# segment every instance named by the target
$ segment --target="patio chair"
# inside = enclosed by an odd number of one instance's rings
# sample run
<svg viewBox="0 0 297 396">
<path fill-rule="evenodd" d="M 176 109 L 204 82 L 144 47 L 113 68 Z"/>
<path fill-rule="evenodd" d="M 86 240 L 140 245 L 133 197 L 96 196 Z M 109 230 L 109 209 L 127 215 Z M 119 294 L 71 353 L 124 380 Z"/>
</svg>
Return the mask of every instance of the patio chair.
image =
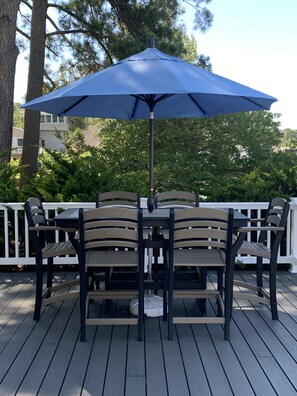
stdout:
<svg viewBox="0 0 297 396">
<path fill-rule="evenodd" d="M 97 192 L 96 197 L 96 207 L 110 206 L 114 206 L 133 207 L 140 208 L 140 195 L 137 193 L 125 191 L 110 191 L 108 192 L 102 192 L 104 193 Z"/>
<path fill-rule="evenodd" d="M 198 207 L 199 205 L 199 194 L 197 193 L 181 191 L 171 191 L 167 192 L 162 192 L 156 195 L 156 206 L 157 208 L 161 208 L 161 207 L 165 208 L 176 207 L 174 208 L 183 207 Z"/>
<path fill-rule="evenodd" d="M 71 281 L 53 285 L 54 263 L 54 257 L 70 255 L 76 256 L 76 251 L 69 240 L 65 240 L 60 242 L 55 242 L 55 232 L 61 232 L 64 234 L 70 232 L 75 232 L 75 229 L 69 228 L 63 228 L 50 225 L 46 218 L 44 209 L 41 200 L 31 196 L 24 204 L 25 211 L 29 227 L 29 231 L 35 255 L 36 287 L 34 315 L 34 320 L 39 320 L 41 311 L 42 304 L 48 304 L 70 298 L 77 298 L 79 295 L 79 291 L 68 291 L 72 286 L 80 284 L 78 280 Z M 43 271 L 45 267 L 44 260 L 47 260 L 47 277 L 46 284 L 44 287 L 43 275 Z M 68 292 L 52 294 L 62 289 L 67 289 Z"/>
<path fill-rule="evenodd" d="M 197 193 L 182 191 L 170 191 L 166 192 L 162 192 L 156 195 L 155 204 L 157 208 L 180 208 L 199 207 L 199 194 Z M 161 231 L 167 240 L 169 235 L 168 230 L 165 229 Z"/>
<path fill-rule="evenodd" d="M 199 193 L 195 192 L 181 191 L 167 191 L 156 194 L 156 198 L 155 202 L 156 208 L 180 208 L 199 207 Z M 166 229 L 159 229 L 154 232 L 160 234 L 167 240 L 169 237 L 169 230 L 165 228 Z M 158 261 L 161 254 L 160 250 L 154 249 L 154 267 L 157 267 Z M 189 278 L 185 271 L 184 271 L 178 275 L 179 280 L 184 280 L 184 278 Z M 202 277 L 206 280 L 206 274 L 199 273 L 200 280 Z M 201 311 L 203 308 L 201 305 Z"/>
<path fill-rule="evenodd" d="M 225 210 L 220 209 L 200 208 L 176 209 L 170 209 L 169 249 L 168 254 L 169 288 L 168 286 L 168 338 L 172 340 L 173 334 L 173 324 L 187 323 L 196 324 L 223 324 L 225 339 L 229 339 L 229 318 L 231 307 L 232 277 L 232 247 L 233 209 Z M 217 281 L 216 286 L 205 284 L 202 288 L 198 286 L 191 289 L 175 289 L 173 280 L 176 269 L 184 267 L 190 267 L 198 269 L 211 269 L 215 270 Z M 182 298 L 187 299 L 189 298 L 198 300 L 214 298 L 217 302 L 218 308 L 218 316 L 198 316 L 198 308 L 195 303 L 195 309 L 197 309 L 197 316 L 176 316 L 174 313 L 174 300 Z"/>
<path fill-rule="evenodd" d="M 238 230 L 239 234 L 234 246 L 235 250 L 239 247 L 238 254 L 245 255 L 256 256 L 256 280 L 253 284 L 234 280 L 234 285 L 242 289 L 253 291 L 255 293 L 244 293 L 244 290 L 239 292 L 234 292 L 233 296 L 236 298 L 245 299 L 263 304 L 270 305 L 272 317 L 273 321 L 278 319 L 276 288 L 277 270 L 277 260 L 280 244 L 284 233 L 290 206 L 286 200 L 281 198 L 273 198 L 270 202 L 264 219 L 254 219 L 251 221 L 261 225 L 243 227 Z M 263 269 L 265 258 L 268 265 L 268 272 L 269 282 L 268 291 L 265 289 Z M 252 236 L 247 240 L 245 240 L 247 233 L 257 232 L 258 237 L 256 241 L 252 241 Z"/>
<path fill-rule="evenodd" d="M 173 207 L 178 208 L 199 207 L 199 194 L 191 192 L 184 191 L 180 191 L 173 190 L 155 194 L 154 201 L 155 208 L 159 208 L 168 209 Z M 154 248 L 149 251 L 149 259 L 152 263 L 152 267 L 155 273 L 159 271 L 159 267 L 163 272 L 163 256 L 167 253 L 163 251 L 163 248 Z M 169 229 L 160 227 L 157 229 L 153 229 L 151 238 L 155 240 L 161 240 L 163 239 L 168 240 L 169 236 Z M 188 274 L 184 271 L 182 273 L 178 274 L 179 282 L 187 282 L 188 278 Z M 163 244 L 163 247 L 167 246 Z M 165 278 L 163 282 L 166 282 Z"/>
<path fill-rule="evenodd" d="M 142 340 L 142 331 L 144 312 L 144 259 L 143 230 L 142 209 L 138 209 L 118 207 L 104 207 L 85 211 L 80 208 L 79 215 L 80 259 L 80 279 L 81 337 L 81 341 L 85 341 L 86 335 L 86 325 L 120 325 L 124 324 L 131 325 L 138 325 L 138 339 Z M 92 277 L 90 275 L 92 269 L 96 272 L 110 268 L 116 268 L 118 267 L 125 268 L 136 274 L 137 278 L 137 288 L 130 290 L 126 289 L 123 280 L 121 289 L 111 289 L 102 286 L 94 289 L 89 287 L 89 283 Z M 90 317 L 88 312 L 89 302 L 95 300 L 100 299 L 109 301 L 122 299 L 129 300 L 137 298 L 139 302 L 138 318 L 127 315 L 127 317 L 115 317 Z M 129 304 L 127 301 L 127 311 L 129 311 Z"/>
<path fill-rule="evenodd" d="M 114 206 L 132 208 L 140 208 L 140 196 L 137 192 L 123 191 L 110 191 L 106 192 L 96 192 L 96 207 L 105 207 Z M 105 276 L 105 285 L 111 287 L 116 286 L 115 281 L 119 278 L 123 277 L 123 268 L 116 268 L 114 269 L 110 268 L 106 268 L 104 278 Z M 102 275 L 102 270 L 99 274 L 94 272 L 93 282 L 96 282 L 98 288 L 98 280 Z M 144 238 L 148 239 L 148 231 L 145 231 L 145 236 Z M 113 281 L 113 285 L 107 282 Z"/>
</svg>

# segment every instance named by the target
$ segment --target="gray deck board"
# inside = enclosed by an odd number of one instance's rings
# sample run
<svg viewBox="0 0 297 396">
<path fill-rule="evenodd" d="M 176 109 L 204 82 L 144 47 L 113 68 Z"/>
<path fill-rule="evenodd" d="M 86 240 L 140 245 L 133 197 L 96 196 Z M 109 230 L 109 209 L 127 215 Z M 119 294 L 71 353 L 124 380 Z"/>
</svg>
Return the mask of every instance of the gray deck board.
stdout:
<svg viewBox="0 0 297 396">
<path fill-rule="evenodd" d="M 230 342 L 224 340 L 222 325 L 175 325 L 173 341 L 167 340 L 167 324 L 160 318 L 145 318 L 145 342 L 137 342 L 137 326 L 88 326 L 86 343 L 80 343 L 79 305 L 77 300 L 67 300 L 43 308 L 41 318 L 38 322 L 33 321 L 34 295 L 34 274 L 25 272 L 1 273 L 0 280 L 0 395 L 58 395 L 111 396 L 200 395 L 297 395 L 297 274 L 278 272 L 278 291 L 279 321 L 272 321 L 269 307 L 240 299 L 234 300 L 234 306 Z M 174 307 L 177 311 L 190 313 L 197 308 L 193 300 L 185 300 Z M 127 302 L 123 301 L 113 307 L 117 313 L 125 314 Z M 248 271 L 236 272 L 236 277 L 246 280 L 253 276 Z M 60 282 L 74 277 L 74 273 L 60 273 L 58 277 Z M 95 302 L 90 309 L 99 314 L 102 309 L 100 302 Z M 208 302 L 207 308 L 209 312 L 216 308 L 216 304 Z"/>
<path fill-rule="evenodd" d="M 163 341 L 161 337 L 161 333 L 159 323 L 159 319 L 155 318 L 150 318 L 146 322 L 145 335 L 146 339 L 145 346 L 146 368 L 147 384 L 147 394 L 149 395 L 162 394 L 167 395 L 167 383 L 164 362 L 164 358 Z"/>
</svg>

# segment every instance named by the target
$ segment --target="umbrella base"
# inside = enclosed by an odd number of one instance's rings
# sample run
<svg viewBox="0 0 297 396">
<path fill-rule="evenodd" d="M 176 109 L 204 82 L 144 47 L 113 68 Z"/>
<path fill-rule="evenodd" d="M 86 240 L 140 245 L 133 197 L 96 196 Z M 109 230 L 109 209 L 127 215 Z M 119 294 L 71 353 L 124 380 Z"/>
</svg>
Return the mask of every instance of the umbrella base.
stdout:
<svg viewBox="0 0 297 396">
<path fill-rule="evenodd" d="M 158 317 L 163 315 L 163 298 L 156 295 L 151 295 L 144 298 L 144 314 L 149 317 Z M 136 315 L 138 315 L 138 299 L 135 299 L 130 302 L 130 310 L 131 314 Z"/>
</svg>

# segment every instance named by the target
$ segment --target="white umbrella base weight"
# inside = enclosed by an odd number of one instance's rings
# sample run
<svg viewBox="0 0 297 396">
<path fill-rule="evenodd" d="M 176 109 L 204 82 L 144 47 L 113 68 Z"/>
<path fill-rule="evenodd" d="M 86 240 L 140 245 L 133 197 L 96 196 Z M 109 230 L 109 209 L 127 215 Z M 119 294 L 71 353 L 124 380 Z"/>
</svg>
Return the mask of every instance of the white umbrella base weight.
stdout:
<svg viewBox="0 0 297 396">
<path fill-rule="evenodd" d="M 156 295 L 149 295 L 144 298 L 144 314 L 148 317 L 158 317 L 163 315 L 163 298 Z M 135 299 L 130 302 L 130 310 L 131 314 L 136 315 L 138 315 L 138 299 Z"/>
</svg>

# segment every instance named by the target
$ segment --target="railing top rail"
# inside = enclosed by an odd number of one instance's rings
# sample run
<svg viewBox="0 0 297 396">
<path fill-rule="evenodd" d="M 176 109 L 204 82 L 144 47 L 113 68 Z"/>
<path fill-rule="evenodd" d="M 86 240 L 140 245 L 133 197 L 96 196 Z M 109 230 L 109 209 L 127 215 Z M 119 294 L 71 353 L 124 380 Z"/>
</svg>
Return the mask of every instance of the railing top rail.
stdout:
<svg viewBox="0 0 297 396">
<path fill-rule="evenodd" d="M 267 208 L 268 202 L 201 202 L 199 206 L 220 207 L 224 208 L 231 207 L 238 209 L 263 209 Z M 64 208 L 62 209 L 71 208 L 76 208 L 80 207 L 87 208 L 91 208 L 95 206 L 95 202 L 43 202 L 44 208 L 50 210 L 54 210 L 58 208 Z M 6 203 L 0 203 L 0 210 L 4 210 L 10 208 L 16 210 L 23 210 L 24 203 L 12 202 Z M 147 199 L 142 197 L 141 202 L 141 207 L 146 207 Z"/>
</svg>

